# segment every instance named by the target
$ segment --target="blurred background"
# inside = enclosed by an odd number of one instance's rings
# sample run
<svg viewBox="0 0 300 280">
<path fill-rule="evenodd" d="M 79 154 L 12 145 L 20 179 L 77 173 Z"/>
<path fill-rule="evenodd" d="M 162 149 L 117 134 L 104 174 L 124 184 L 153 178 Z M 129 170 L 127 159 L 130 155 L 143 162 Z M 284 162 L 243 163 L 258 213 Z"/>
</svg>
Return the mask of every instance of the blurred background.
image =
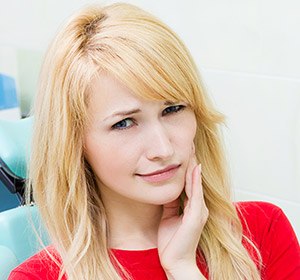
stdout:
<svg viewBox="0 0 300 280">
<path fill-rule="evenodd" d="M 227 125 L 224 129 L 226 147 L 232 178 L 235 200 L 262 200 L 274 203 L 281 207 L 287 215 L 300 238 L 300 57 L 300 18 L 299 14 L 300 2 L 295 0 L 282 1 L 278 0 L 187 0 L 183 1 L 165 0 L 137 0 L 126 2 L 138 5 L 159 17 L 178 33 L 190 50 L 198 66 L 207 90 L 221 112 L 227 116 Z M 65 19 L 79 8 L 96 1 L 78 0 L 12 0 L 1 1 L 0 18 L 0 91 L 0 118 L 17 119 L 28 115 L 36 91 L 39 72 L 43 56 L 50 41 Z M 118 1 L 98 1 L 104 5 Z"/>
</svg>

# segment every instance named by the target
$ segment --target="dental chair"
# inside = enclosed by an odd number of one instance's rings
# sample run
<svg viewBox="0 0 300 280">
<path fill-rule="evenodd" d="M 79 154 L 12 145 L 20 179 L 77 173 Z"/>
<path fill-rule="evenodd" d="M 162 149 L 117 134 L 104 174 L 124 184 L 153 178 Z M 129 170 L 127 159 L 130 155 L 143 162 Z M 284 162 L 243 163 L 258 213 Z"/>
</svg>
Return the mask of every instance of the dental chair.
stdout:
<svg viewBox="0 0 300 280">
<path fill-rule="evenodd" d="M 8 121 L 0 120 L 0 280 L 6 280 L 11 270 L 38 251 L 41 248 L 39 238 L 46 245 L 48 245 L 48 237 L 40 219 L 37 207 L 35 205 L 25 206 L 23 197 L 27 170 L 26 166 L 30 148 L 29 145 L 31 136 L 32 118 L 28 118 L 16 121 Z"/>
<path fill-rule="evenodd" d="M 27 160 L 29 156 L 31 135 L 32 118 L 28 118 L 15 121 L 0 120 L 0 180 L 1 184 L 0 189 L 0 211 L 8 210 L 22 204 L 23 200 L 24 189 L 27 170 Z"/>
</svg>

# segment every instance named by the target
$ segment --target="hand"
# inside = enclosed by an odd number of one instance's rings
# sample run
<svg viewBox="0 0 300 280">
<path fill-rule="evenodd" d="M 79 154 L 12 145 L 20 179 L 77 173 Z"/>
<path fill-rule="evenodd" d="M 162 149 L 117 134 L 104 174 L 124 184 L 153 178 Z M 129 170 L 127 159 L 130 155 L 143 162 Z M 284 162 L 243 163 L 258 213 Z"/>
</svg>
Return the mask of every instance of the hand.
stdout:
<svg viewBox="0 0 300 280">
<path fill-rule="evenodd" d="M 175 275 L 183 275 L 189 271 L 198 271 L 200 276 L 193 279 L 205 279 L 201 274 L 196 264 L 196 252 L 202 231 L 208 217 L 208 210 L 205 204 L 203 196 L 203 191 L 201 181 L 201 167 L 197 165 L 195 157 L 193 156 L 187 169 L 185 187 L 186 198 L 184 202 L 184 211 L 182 215 L 178 216 L 180 201 L 178 199 L 163 206 L 163 212 L 158 232 L 158 250 L 161 263 L 168 277 L 175 280 Z M 178 279 L 182 279 L 182 277 L 178 277 Z"/>
</svg>

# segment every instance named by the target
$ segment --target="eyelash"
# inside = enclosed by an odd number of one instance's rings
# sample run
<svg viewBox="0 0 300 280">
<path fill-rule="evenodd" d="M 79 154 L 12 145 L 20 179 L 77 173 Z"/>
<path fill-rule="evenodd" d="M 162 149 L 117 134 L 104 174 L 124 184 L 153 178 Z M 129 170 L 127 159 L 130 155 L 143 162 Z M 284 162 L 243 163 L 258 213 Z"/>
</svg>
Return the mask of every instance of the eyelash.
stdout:
<svg viewBox="0 0 300 280">
<path fill-rule="evenodd" d="M 173 105 L 171 106 L 170 106 L 164 109 L 162 115 L 164 116 L 166 114 L 173 114 L 178 112 L 184 110 L 186 106 L 184 105 Z M 166 112 L 164 115 L 165 110 L 166 111 L 172 109 L 176 109 L 170 112 Z"/>
<path fill-rule="evenodd" d="M 112 128 L 114 130 L 123 130 L 131 128 L 134 124 L 136 124 L 135 120 L 132 118 L 126 118 L 122 120 L 113 125 Z M 187 107 L 184 105 L 173 105 L 164 109 L 162 113 L 162 116 L 164 116 L 177 113 L 185 109 Z M 125 127 L 119 126 L 123 123 L 127 121 L 131 121 L 133 123 L 130 125 Z"/>
<path fill-rule="evenodd" d="M 124 119 L 118 122 L 112 126 L 112 129 L 119 130 L 123 130 L 131 128 L 135 122 L 132 118 L 128 118 Z M 129 126 L 123 127 L 120 126 L 120 124 L 122 124 L 124 122 L 128 121 L 128 120 L 132 122 L 133 124 Z"/>
</svg>

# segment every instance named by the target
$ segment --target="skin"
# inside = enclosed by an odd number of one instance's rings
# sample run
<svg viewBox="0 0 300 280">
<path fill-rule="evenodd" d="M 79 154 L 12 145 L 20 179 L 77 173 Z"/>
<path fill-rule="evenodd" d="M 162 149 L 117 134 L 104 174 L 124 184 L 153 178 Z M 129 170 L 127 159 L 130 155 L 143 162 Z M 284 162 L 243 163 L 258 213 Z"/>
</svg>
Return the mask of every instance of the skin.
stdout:
<svg viewBox="0 0 300 280">
<path fill-rule="evenodd" d="M 133 250 L 142 250 L 157 247 L 162 265 L 169 279 L 204 279 L 196 265 L 195 253 L 208 213 L 203 198 L 200 169 L 195 160 L 193 142 L 196 131 L 196 120 L 193 112 L 185 103 L 178 103 L 174 104 L 167 101 L 153 101 L 140 98 L 135 95 L 124 85 L 109 75 L 103 74 L 93 82 L 89 105 L 89 112 L 91 121 L 85 133 L 85 155 L 93 170 L 96 175 L 101 194 L 102 200 L 106 209 L 110 230 L 110 248 Z M 186 196 L 184 215 L 178 216 L 179 196 L 185 190 Z M 145 175 L 166 168 L 171 168 L 171 175 L 164 173 L 163 177 Z"/>
</svg>

